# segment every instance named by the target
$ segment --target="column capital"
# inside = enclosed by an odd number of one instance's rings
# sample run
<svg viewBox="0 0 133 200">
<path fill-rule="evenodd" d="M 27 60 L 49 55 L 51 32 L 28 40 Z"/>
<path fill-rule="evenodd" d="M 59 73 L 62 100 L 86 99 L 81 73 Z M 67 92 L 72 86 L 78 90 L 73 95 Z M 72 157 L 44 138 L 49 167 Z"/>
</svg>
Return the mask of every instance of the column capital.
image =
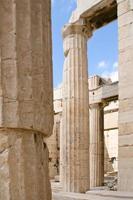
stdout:
<svg viewBox="0 0 133 200">
<path fill-rule="evenodd" d="M 89 105 L 90 109 L 97 108 L 101 109 L 102 110 L 103 110 L 105 106 L 106 106 L 104 102 L 99 102 L 101 103 L 97 103 L 91 104 Z"/>
<path fill-rule="evenodd" d="M 74 34 L 79 34 L 83 35 L 87 38 L 91 37 L 92 35 L 92 29 L 89 23 L 88 25 L 84 20 L 80 20 L 79 22 L 74 23 L 66 24 L 63 29 L 63 38 L 65 38 L 69 35 Z"/>
<path fill-rule="evenodd" d="M 101 103 L 103 108 L 104 108 L 109 105 L 109 102 L 107 101 L 102 101 L 102 103 Z"/>
</svg>

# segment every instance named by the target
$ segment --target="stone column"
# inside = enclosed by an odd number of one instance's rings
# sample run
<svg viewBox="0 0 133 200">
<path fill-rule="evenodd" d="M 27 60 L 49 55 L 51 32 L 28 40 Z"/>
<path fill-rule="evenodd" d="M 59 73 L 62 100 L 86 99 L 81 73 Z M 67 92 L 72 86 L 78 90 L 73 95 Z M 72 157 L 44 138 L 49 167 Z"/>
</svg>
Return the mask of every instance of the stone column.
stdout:
<svg viewBox="0 0 133 200">
<path fill-rule="evenodd" d="M 102 186 L 104 182 L 104 115 L 103 108 L 102 104 L 98 103 L 95 103 L 90 105 L 90 186 L 91 188 L 94 187 Z M 89 89 L 95 91 L 100 85 L 100 77 L 96 76 L 89 78 Z"/>
<path fill-rule="evenodd" d="M 20 0 L 13 1 L 5 0 L 1 0 L 0 5 L 0 199 L 3 200 L 51 200 L 51 192 L 48 174 L 48 150 L 44 139 L 52 134 L 53 119 L 52 96 L 52 76 L 51 53 L 50 0 Z"/>
<path fill-rule="evenodd" d="M 89 190 L 89 110 L 88 87 L 88 75 L 87 52 L 87 42 L 88 38 L 91 34 L 90 28 L 85 26 L 83 22 L 77 24 L 70 24 L 64 27 L 63 33 L 64 41 L 64 47 L 65 61 L 64 66 L 63 89 L 63 132 L 62 139 L 63 143 L 60 147 L 64 148 L 60 150 L 64 153 L 61 153 L 62 158 L 61 158 L 63 165 L 60 169 L 64 172 L 61 172 L 63 183 L 63 190 L 67 192 L 84 192 Z"/>
<path fill-rule="evenodd" d="M 118 188 L 120 190 L 133 192 L 133 1 L 131 0 L 117 0 L 118 6 L 118 17 L 119 39 L 119 149 L 118 156 L 119 160 L 118 165 L 118 181 L 119 179 Z"/>
<path fill-rule="evenodd" d="M 103 118 L 104 116 L 103 109 L 102 105 L 98 104 L 94 104 L 90 105 L 90 185 L 91 189 L 93 187 L 103 186 L 104 180 L 104 129 Z"/>
</svg>

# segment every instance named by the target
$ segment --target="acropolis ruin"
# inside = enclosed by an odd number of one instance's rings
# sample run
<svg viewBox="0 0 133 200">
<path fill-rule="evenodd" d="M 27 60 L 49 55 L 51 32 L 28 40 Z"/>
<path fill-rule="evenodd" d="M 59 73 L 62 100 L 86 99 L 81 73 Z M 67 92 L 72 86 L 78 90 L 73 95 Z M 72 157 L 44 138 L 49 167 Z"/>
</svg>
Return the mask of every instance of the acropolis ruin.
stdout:
<svg viewBox="0 0 133 200">
<path fill-rule="evenodd" d="M 0 0 L 0 20 L 1 24 L 0 29 L 0 200 L 123 200 L 129 200 L 133 199 L 133 0 L 76 0 L 77 5 L 76 9 L 72 12 L 69 21 L 62 28 L 63 47 L 64 51 L 63 81 L 59 88 L 54 89 L 53 84 L 52 41 L 51 0 Z M 115 82 L 98 75 L 90 76 L 88 72 L 89 60 L 89 56 L 87 44 L 93 36 L 96 30 L 108 24 L 114 20 L 118 21 L 118 52 L 119 61 L 118 68 L 119 80 Z"/>
</svg>

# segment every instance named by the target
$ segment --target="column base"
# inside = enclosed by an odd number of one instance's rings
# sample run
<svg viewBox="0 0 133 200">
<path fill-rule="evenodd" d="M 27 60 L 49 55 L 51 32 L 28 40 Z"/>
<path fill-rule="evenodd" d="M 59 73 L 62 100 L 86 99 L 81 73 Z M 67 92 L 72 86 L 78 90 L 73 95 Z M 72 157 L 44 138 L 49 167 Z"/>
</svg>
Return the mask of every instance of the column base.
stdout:
<svg viewBox="0 0 133 200">
<path fill-rule="evenodd" d="M 51 200 L 51 191 L 48 173 L 48 151 L 46 143 L 44 142 L 43 135 L 30 132 L 30 131 L 13 130 L 9 129 L 10 130 L 0 130 L 0 200 Z"/>
</svg>

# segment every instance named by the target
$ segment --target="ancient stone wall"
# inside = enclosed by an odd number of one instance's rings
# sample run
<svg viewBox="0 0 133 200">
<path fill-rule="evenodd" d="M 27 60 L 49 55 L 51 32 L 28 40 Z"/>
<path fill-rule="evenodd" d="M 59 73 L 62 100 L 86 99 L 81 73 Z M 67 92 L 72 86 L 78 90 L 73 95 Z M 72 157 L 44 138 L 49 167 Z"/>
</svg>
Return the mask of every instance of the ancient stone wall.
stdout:
<svg viewBox="0 0 133 200">
<path fill-rule="evenodd" d="M 53 134 L 47 139 L 47 143 L 49 151 L 49 171 L 50 179 L 54 179 L 55 177 L 55 176 L 59 175 L 60 159 L 60 133 L 61 125 L 62 113 L 55 113 L 54 117 L 54 121 Z"/>
<path fill-rule="evenodd" d="M 118 4 L 118 17 L 119 39 L 119 81 L 120 79 L 119 86 L 119 108 L 120 106 L 119 115 L 119 155 L 118 153 L 119 159 L 119 190 L 128 191 L 133 191 L 133 136 L 133 66 L 133 11 L 132 0 L 117 0 Z"/>
<path fill-rule="evenodd" d="M 118 172 L 118 101 L 114 102 L 111 102 L 106 108 L 105 106 L 104 113 L 104 143 L 105 141 L 104 148 L 104 173 L 110 175 L 115 173 L 113 172 Z"/>
</svg>

